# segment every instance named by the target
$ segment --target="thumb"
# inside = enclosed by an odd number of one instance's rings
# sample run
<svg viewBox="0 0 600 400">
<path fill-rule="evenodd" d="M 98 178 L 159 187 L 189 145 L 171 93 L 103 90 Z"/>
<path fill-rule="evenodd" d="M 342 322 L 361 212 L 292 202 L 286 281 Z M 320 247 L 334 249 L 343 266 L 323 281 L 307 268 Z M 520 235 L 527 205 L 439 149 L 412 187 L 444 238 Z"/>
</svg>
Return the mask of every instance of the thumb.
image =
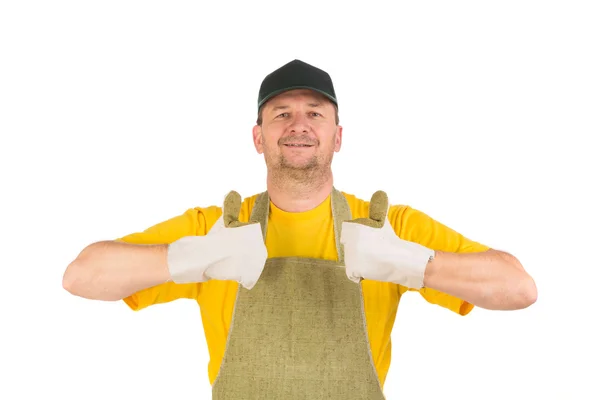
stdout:
<svg viewBox="0 0 600 400">
<path fill-rule="evenodd" d="M 382 191 L 376 191 L 372 196 L 369 207 L 369 218 L 374 221 L 380 224 L 379 226 L 383 225 L 386 219 L 388 208 L 388 197 L 386 193 Z"/>
<path fill-rule="evenodd" d="M 369 218 L 357 218 L 345 222 L 360 224 L 368 226 L 372 228 L 382 228 L 387 220 L 388 206 L 388 198 L 386 193 L 382 191 L 376 191 L 372 196 L 369 206 Z"/>
<path fill-rule="evenodd" d="M 223 211 L 223 220 L 226 227 L 238 225 L 237 224 L 241 207 L 241 197 L 239 193 L 235 191 L 230 191 L 226 197 L 224 202 Z"/>
</svg>

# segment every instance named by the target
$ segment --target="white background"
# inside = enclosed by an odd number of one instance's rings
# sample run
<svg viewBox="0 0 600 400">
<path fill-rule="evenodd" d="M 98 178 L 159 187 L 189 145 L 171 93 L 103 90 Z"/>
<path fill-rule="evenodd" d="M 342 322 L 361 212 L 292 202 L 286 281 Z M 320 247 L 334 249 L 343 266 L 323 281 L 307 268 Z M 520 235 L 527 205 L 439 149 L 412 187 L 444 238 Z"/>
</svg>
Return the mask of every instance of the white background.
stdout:
<svg viewBox="0 0 600 400">
<path fill-rule="evenodd" d="M 196 206 L 220 205 L 229 189 L 248 196 L 264 190 L 265 166 L 250 141 L 259 84 L 266 74 L 297 57 L 331 73 L 340 102 L 340 117 L 344 132 L 342 151 L 334 157 L 335 186 L 366 199 L 378 188 L 387 191 L 392 201 L 413 206 L 473 239 L 516 255 L 536 280 L 540 298 L 531 308 L 512 312 L 475 311 L 463 318 L 408 293 L 402 300 L 393 334 L 393 360 L 385 389 L 388 399 L 558 399 L 599 398 L 597 312 L 599 169 L 597 138 L 600 132 L 600 14 L 594 1 L 446 1 L 341 3 L 321 2 L 231 2 L 153 1 L 5 1 L 0 7 L 0 90 L 2 265 L 0 309 L 1 399 L 119 399 L 210 398 L 207 370 L 208 357 L 198 308 L 193 301 L 182 300 L 133 313 L 123 304 L 80 299 L 62 290 L 62 275 L 69 262 L 89 243 L 140 231 Z"/>
</svg>

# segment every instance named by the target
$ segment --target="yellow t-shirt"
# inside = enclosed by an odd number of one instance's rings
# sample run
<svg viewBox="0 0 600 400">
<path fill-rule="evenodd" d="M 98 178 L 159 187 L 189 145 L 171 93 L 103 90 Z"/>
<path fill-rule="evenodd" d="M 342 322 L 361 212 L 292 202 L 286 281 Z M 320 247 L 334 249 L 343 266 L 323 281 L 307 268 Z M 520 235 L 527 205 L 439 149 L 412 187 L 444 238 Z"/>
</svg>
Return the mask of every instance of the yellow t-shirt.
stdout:
<svg viewBox="0 0 600 400">
<path fill-rule="evenodd" d="M 238 282 L 211 280 L 203 283 L 185 284 L 166 283 L 140 291 L 122 300 L 132 309 L 137 311 L 155 304 L 166 303 L 180 298 L 195 299 L 199 305 L 210 358 L 208 372 L 211 386 L 217 376 L 224 353 L 238 287 Z M 283 257 L 294 256 L 337 260 L 330 200 L 329 198 L 321 204 L 308 212 L 290 213 L 279 209 L 271 203 L 266 242 L 269 257 Z M 367 327 L 373 359 L 382 387 L 389 369 L 391 360 L 391 334 L 401 296 L 408 290 L 414 290 L 392 283 L 362 280 Z M 401 204 L 390 207 L 388 217 L 393 228 L 400 238 L 421 244 L 434 250 L 460 253 L 486 251 L 488 247 L 467 238 L 416 209 Z M 181 237 L 191 235 L 205 235 L 223 212 L 220 207 L 212 206 L 204 208 L 197 207 L 186 210 L 183 214 L 153 226 L 142 232 L 131 234 L 116 240 L 139 244 L 171 243 Z M 419 291 L 425 300 L 448 309 L 460 315 L 466 315 L 473 309 L 473 305 L 460 299 L 435 290 L 424 288 Z M 363 218 L 369 216 L 369 202 L 342 192 L 348 201 L 353 218 Z M 243 222 L 247 222 L 255 202 L 257 194 L 243 200 L 239 218 Z"/>
</svg>

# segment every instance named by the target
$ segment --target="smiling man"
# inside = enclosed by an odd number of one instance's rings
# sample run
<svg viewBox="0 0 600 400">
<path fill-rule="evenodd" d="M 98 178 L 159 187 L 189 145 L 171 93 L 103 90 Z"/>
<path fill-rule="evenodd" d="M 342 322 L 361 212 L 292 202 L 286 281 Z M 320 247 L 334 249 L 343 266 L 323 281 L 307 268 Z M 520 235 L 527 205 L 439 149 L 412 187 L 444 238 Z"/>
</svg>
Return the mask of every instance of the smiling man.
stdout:
<svg viewBox="0 0 600 400">
<path fill-rule="evenodd" d="M 255 149 L 263 155 L 267 166 L 266 191 L 242 199 L 235 191 L 227 194 L 223 206 L 194 207 L 173 218 L 115 240 L 93 243 L 86 247 L 67 268 L 62 285 L 70 292 L 81 297 L 111 301 L 123 300 L 133 311 L 183 298 L 196 300 L 200 308 L 210 357 L 208 375 L 214 400 L 275 399 L 384 400 L 383 388 L 391 361 L 391 333 L 401 296 L 408 291 L 418 292 L 426 301 L 466 316 L 475 306 L 492 310 L 518 310 L 535 303 L 537 292 L 535 283 L 514 256 L 471 240 L 409 205 L 389 205 L 387 195 L 380 190 L 368 201 L 334 188 L 331 166 L 334 154 L 342 148 L 342 128 L 339 123 L 337 98 L 329 75 L 325 71 L 296 59 L 266 76 L 259 89 L 257 122 L 252 131 Z"/>
</svg>

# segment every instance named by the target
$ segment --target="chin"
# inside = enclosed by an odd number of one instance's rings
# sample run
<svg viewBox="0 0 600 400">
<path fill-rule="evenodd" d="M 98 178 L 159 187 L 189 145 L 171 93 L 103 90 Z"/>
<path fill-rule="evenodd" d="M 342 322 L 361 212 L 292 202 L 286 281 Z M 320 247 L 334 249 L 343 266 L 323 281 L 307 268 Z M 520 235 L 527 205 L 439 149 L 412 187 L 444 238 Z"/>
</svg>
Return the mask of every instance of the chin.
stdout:
<svg viewBox="0 0 600 400">
<path fill-rule="evenodd" d="M 314 169 L 315 169 L 316 165 L 308 163 L 285 163 L 281 164 L 281 169 L 285 170 L 304 171 L 308 171 Z"/>
<path fill-rule="evenodd" d="M 293 160 L 286 160 L 285 158 L 281 160 L 281 165 L 286 168 L 291 169 L 305 170 L 309 169 L 313 169 L 318 166 L 318 160 L 311 158 L 312 159 L 297 160 L 299 159 Z"/>
</svg>

